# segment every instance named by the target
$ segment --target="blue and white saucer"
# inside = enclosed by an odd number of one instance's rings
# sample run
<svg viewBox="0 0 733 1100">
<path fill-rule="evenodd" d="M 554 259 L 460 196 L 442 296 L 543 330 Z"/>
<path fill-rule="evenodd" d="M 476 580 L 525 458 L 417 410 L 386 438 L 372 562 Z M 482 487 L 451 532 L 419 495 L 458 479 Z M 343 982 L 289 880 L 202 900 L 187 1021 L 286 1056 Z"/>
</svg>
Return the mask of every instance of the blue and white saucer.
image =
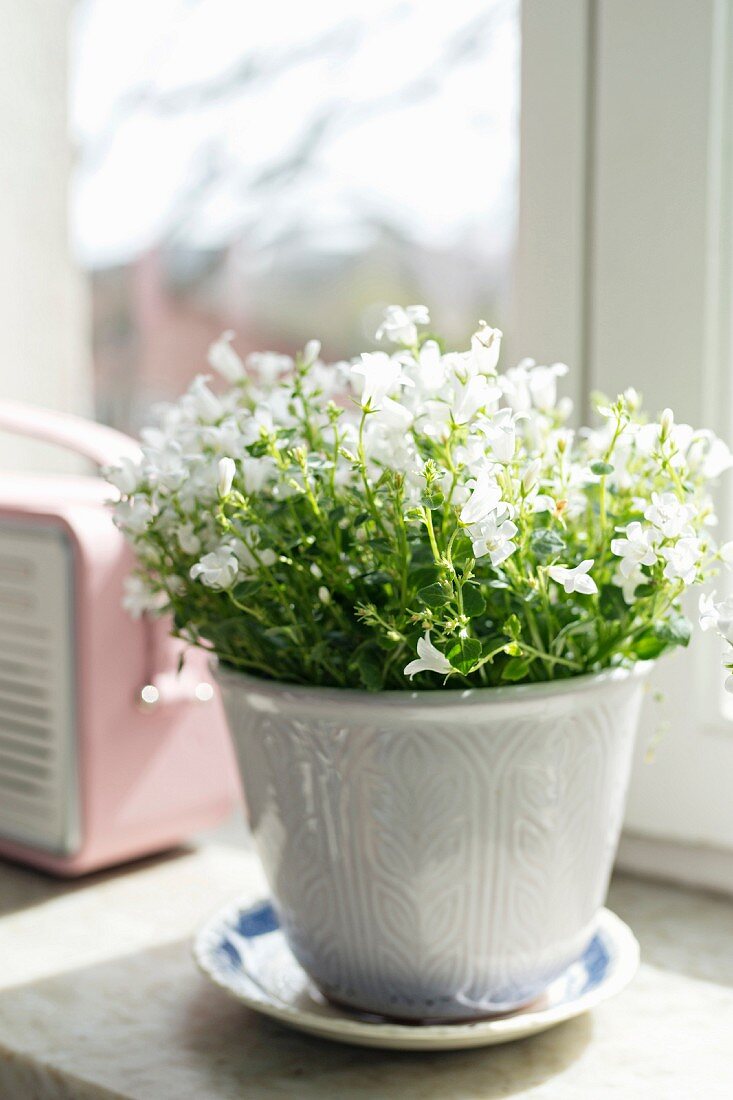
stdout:
<svg viewBox="0 0 733 1100">
<path fill-rule="evenodd" d="M 600 912 L 597 932 L 582 958 L 568 968 L 534 1003 L 514 1013 L 475 1021 L 424 1025 L 399 1023 L 337 1007 L 326 1000 L 293 957 L 282 934 L 275 911 L 269 901 L 251 902 L 235 902 L 213 917 L 197 935 L 193 952 L 200 969 L 216 984 L 254 1010 L 294 1028 L 322 1038 L 364 1046 L 410 1050 L 449 1050 L 502 1043 L 530 1036 L 583 1013 L 622 990 L 632 979 L 639 965 L 639 946 L 630 928 L 607 908 Z"/>
</svg>

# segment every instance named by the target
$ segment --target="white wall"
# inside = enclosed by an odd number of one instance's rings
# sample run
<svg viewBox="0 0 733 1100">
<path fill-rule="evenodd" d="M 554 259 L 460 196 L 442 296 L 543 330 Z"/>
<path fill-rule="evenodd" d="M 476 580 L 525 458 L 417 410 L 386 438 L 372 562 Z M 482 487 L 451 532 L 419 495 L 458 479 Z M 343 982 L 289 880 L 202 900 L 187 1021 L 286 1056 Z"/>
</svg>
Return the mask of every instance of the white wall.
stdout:
<svg viewBox="0 0 733 1100">
<path fill-rule="evenodd" d="M 67 227 L 67 199 L 71 152 L 67 129 L 67 69 L 69 0 L 0 0 L 0 397 L 27 400 L 64 410 L 86 412 L 91 406 L 89 348 L 83 283 L 70 258 Z M 20 444 L 0 435 L 0 467 L 47 466 L 50 457 L 35 444 Z"/>
</svg>

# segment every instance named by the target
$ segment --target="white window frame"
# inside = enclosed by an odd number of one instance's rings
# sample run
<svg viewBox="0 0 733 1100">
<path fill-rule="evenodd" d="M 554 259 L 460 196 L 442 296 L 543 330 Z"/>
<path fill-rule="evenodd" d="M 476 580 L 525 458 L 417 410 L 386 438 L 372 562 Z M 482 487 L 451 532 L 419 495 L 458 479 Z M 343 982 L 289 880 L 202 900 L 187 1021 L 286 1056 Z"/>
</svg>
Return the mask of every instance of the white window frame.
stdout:
<svg viewBox="0 0 733 1100">
<path fill-rule="evenodd" d="M 538 355 L 571 363 L 575 378 L 572 396 L 585 417 L 593 389 L 616 393 L 630 384 L 641 390 L 653 411 L 670 404 L 682 419 L 711 428 L 733 443 L 733 0 L 524 0 L 522 7 L 522 80 L 520 202 L 510 355 Z M 645 710 L 620 857 L 622 865 L 733 890 L 733 712 L 723 704 L 718 647 L 706 637 L 668 660 L 654 673 L 654 687 L 664 691 L 669 728 L 650 765 L 644 762 L 645 748 L 659 719 L 651 702 Z M 720 505 L 724 517 L 733 515 L 731 491 Z"/>
</svg>

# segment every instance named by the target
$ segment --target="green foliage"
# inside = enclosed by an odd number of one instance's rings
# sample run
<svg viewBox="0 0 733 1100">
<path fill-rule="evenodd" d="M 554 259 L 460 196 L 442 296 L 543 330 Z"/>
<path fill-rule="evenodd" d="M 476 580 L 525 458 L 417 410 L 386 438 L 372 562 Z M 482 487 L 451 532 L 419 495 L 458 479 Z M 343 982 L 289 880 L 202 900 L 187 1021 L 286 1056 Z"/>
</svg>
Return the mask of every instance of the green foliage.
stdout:
<svg viewBox="0 0 733 1100">
<path fill-rule="evenodd" d="M 648 444 L 629 398 L 601 406 L 605 426 L 594 434 L 572 436 L 555 409 L 535 408 L 527 426 L 517 418 L 515 451 L 490 467 L 502 499 L 496 518 L 512 551 L 502 558 L 497 533 L 463 517 L 484 457 L 471 469 L 467 444 L 483 443 L 490 458 L 491 421 L 485 407 L 474 416 L 484 434 L 452 412 L 429 430 L 416 414 L 405 429 L 410 459 L 392 461 L 390 449 L 375 452 L 379 411 L 376 400 L 356 407 L 327 404 L 307 362 L 301 360 L 274 393 L 284 411 L 281 424 L 262 414 L 272 401 L 241 380 L 217 412 L 206 397 L 204 412 L 190 402 L 183 429 L 176 425 L 172 440 L 181 453 L 184 474 L 165 483 L 160 453 L 145 459 L 133 488 L 124 488 L 117 518 L 136 549 L 149 606 L 170 607 L 178 635 L 214 651 L 224 663 L 260 676 L 289 682 L 380 690 L 502 685 L 566 678 L 623 663 L 652 659 L 689 641 L 690 625 L 680 611 L 681 569 L 671 558 L 684 534 L 667 535 L 655 527 L 651 559 L 635 565 L 632 580 L 620 571 L 622 552 L 613 547 L 633 523 L 643 522 L 654 495 L 671 493 L 682 508 L 692 503 L 689 524 L 700 550 L 693 569 L 695 583 L 706 578 L 716 554 L 703 525 L 712 512 L 700 468 L 679 462 L 672 431 Z M 418 671 L 413 683 L 405 673 L 425 635 L 450 670 Z M 565 590 L 561 571 L 591 560 L 592 591 Z M 237 467 L 232 485 L 216 493 L 216 465 L 233 431 L 236 439 L 226 447 Z M 454 393 L 469 385 L 458 368 Z M 419 349 L 411 349 L 417 377 Z"/>
</svg>

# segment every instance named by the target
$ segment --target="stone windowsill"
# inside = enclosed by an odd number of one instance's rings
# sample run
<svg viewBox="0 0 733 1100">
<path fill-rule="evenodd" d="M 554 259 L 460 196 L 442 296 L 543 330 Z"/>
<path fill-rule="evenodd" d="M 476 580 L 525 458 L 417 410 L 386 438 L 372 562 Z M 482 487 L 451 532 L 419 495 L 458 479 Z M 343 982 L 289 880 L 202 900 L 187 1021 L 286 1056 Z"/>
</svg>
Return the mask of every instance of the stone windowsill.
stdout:
<svg viewBox="0 0 733 1100">
<path fill-rule="evenodd" d="M 674 1099 L 696 1095 L 707 1100 L 733 1097 L 733 901 L 620 876 L 613 882 L 609 903 L 634 929 L 641 941 L 643 964 L 635 981 L 623 994 L 590 1014 L 530 1040 L 482 1050 L 420 1055 L 351 1048 L 304 1037 L 253 1014 L 211 986 L 196 972 L 189 949 L 195 928 L 221 904 L 253 887 L 265 889 L 254 854 L 224 834 L 217 842 L 69 884 L 0 863 L 0 1096 L 9 1100 L 129 1098 L 135 1100 L 255 1100 L 259 1098 L 417 1100 L 532 1096 L 533 1100 Z"/>
</svg>

